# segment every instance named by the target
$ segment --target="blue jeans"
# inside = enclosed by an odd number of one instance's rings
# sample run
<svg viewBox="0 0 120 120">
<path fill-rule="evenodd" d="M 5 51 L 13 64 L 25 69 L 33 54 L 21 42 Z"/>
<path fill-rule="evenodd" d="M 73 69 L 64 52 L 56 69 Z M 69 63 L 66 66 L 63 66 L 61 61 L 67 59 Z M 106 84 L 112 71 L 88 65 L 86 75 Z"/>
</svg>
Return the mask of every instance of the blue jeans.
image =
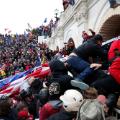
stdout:
<svg viewBox="0 0 120 120">
<path fill-rule="evenodd" d="M 79 73 L 77 77 L 81 80 L 83 80 L 94 72 L 94 69 L 90 68 L 90 64 L 89 63 L 85 61 L 81 58 L 77 56 L 69 56 L 68 60 L 66 62 L 78 73 Z"/>
</svg>

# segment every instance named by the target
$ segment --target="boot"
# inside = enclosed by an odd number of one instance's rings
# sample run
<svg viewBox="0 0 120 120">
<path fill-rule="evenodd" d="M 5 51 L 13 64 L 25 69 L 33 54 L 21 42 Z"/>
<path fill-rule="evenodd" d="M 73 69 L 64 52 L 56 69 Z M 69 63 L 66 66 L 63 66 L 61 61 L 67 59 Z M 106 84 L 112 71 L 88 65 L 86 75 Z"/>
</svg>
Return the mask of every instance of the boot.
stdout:
<svg viewBox="0 0 120 120">
<path fill-rule="evenodd" d="M 88 85 L 81 80 L 80 81 L 77 77 L 75 80 L 71 80 L 71 85 L 75 87 L 80 88 L 82 90 L 87 90 L 89 87 L 89 85 Z"/>
</svg>

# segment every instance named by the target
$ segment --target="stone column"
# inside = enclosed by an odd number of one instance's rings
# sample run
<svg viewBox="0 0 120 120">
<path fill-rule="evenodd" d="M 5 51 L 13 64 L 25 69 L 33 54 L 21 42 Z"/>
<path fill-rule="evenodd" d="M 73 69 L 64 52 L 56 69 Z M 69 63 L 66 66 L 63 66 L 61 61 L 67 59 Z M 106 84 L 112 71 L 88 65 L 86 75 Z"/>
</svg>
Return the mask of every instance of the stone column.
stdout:
<svg viewBox="0 0 120 120">
<path fill-rule="evenodd" d="M 61 48 L 64 46 L 64 32 L 61 27 L 59 27 L 57 32 L 56 39 L 57 47 L 58 45 L 60 49 Z"/>
<path fill-rule="evenodd" d="M 74 14 L 74 18 L 77 22 L 78 24 L 78 28 L 81 24 L 84 24 L 84 28 L 85 30 L 89 28 L 87 27 L 88 25 L 88 11 L 87 4 L 87 0 L 81 0 L 80 7 L 80 9 L 76 11 L 75 16 Z"/>
</svg>

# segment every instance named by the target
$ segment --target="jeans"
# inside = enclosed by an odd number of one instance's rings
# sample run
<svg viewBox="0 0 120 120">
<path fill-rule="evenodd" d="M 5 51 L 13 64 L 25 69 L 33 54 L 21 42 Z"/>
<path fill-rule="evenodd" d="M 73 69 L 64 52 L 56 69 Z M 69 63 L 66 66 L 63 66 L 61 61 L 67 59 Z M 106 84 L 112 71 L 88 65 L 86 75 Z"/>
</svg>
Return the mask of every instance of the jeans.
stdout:
<svg viewBox="0 0 120 120">
<path fill-rule="evenodd" d="M 85 61 L 81 58 L 77 56 L 69 56 L 68 60 L 66 61 L 70 66 L 72 68 L 78 73 L 79 73 L 77 77 L 78 79 L 83 80 L 94 72 L 94 71 L 95 70 L 90 68 L 90 64 L 89 63 Z"/>
</svg>

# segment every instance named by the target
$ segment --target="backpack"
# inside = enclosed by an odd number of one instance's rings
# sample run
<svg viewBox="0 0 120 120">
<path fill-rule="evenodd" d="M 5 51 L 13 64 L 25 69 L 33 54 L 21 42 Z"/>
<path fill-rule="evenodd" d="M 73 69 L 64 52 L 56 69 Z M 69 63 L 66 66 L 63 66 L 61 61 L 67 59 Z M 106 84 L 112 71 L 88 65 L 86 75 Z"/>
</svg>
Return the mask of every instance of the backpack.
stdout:
<svg viewBox="0 0 120 120">
<path fill-rule="evenodd" d="M 105 116 L 102 104 L 100 103 L 95 99 L 88 99 L 84 101 L 82 105 L 79 109 L 77 116 L 77 119 L 75 120 L 105 120 Z"/>
</svg>

